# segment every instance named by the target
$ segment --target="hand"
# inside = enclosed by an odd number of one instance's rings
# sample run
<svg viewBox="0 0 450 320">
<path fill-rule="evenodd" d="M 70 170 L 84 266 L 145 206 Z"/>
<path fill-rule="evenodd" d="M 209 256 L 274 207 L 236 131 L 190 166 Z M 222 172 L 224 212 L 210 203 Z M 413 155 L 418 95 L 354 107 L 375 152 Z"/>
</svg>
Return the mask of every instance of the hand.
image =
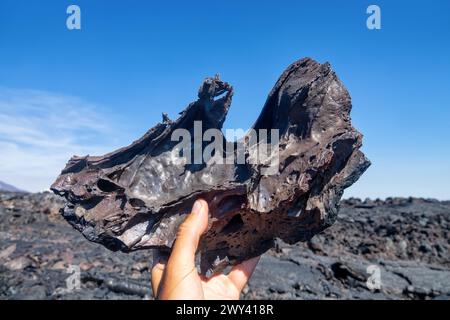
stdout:
<svg viewBox="0 0 450 320">
<path fill-rule="evenodd" d="M 194 204 L 192 211 L 179 228 L 176 239 L 170 256 L 167 262 L 159 258 L 154 259 L 151 275 L 152 287 L 154 295 L 157 299 L 186 299 L 190 300 L 211 299 L 217 299 L 221 300 L 230 299 L 239 299 L 242 290 L 251 276 L 259 260 L 258 256 L 233 267 L 228 275 L 222 274 L 215 275 L 209 278 L 202 275 L 198 274 L 195 264 L 195 256 L 201 235 L 206 231 L 208 224 L 208 204 L 203 200 L 197 200 Z"/>
</svg>

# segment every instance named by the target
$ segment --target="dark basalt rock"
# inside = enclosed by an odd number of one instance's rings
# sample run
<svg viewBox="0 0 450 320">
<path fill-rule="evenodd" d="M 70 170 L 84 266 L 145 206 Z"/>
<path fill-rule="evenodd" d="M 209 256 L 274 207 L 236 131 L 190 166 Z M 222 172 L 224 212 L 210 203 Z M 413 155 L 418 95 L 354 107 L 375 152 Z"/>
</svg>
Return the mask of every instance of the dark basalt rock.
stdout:
<svg viewBox="0 0 450 320">
<path fill-rule="evenodd" d="M 224 267 L 261 254 L 271 247 L 275 238 L 280 238 L 288 243 L 305 241 L 331 225 L 336 220 L 339 201 L 345 188 L 354 183 L 370 164 L 361 151 L 362 135 L 353 128 L 350 121 L 351 100 L 349 94 L 328 63 L 320 64 L 307 57 L 292 64 L 281 76 L 270 93 L 261 114 L 254 125 L 254 129 L 279 129 L 279 163 L 276 174 L 264 174 L 265 164 L 186 164 L 172 152 L 179 142 L 171 139 L 173 130 L 184 128 L 194 134 L 194 121 L 202 121 L 202 132 L 212 128 L 221 128 L 232 100 L 233 90 L 231 86 L 217 77 L 205 79 L 199 91 L 199 99 L 188 106 L 176 121 L 171 121 L 165 114 L 162 122 L 151 129 L 141 138 L 129 146 L 100 157 L 73 157 L 50 189 L 69 200 L 62 212 L 64 217 L 89 240 L 100 243 L 113 250 L 129 251 L 149 248 L 170 249 L 179 226 L 197 198 L 204 198 L 210 205 L 210 223 L 207 233 L 202 237 L 200 247 L 202 271 L 219 271 Z M 246 159 L 252 156 L 253 148 L 246 149 Z M 247 135 L 242 141 L 249 141 Z"/>
</svg>

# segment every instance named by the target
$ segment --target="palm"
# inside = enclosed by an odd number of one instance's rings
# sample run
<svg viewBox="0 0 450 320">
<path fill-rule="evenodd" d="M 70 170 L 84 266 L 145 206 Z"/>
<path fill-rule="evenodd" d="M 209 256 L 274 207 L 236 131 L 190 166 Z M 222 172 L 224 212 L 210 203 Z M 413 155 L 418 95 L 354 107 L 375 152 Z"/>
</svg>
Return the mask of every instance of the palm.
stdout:
<svg viewBox="0 0 450 320">
<path fill-rule="evenodd" d="M 191 213 L 180 226 L 169 259 L 161 256 L 155 251 L 151 278 L 153 291 L 155 296 L 160 299 L 211 299 L 222 300 L 239 299 L 240 293 L 248 281 L 258 262 L 259 257 L 256 257 L 234 266 L 227 275 L 222 274 L 218 274 L 208 278 L 197 273 L 197 269 L 195 265 L 195 257 L 201 235 L 206 231 L 208 224 L 208 204 L 203 200 L 197 200 L 194 205 Z"/>
<path fill-rule="evenodd" d="M 204 278 L 200 280 L 202 285 L 204 298 L 207 300 L 237 300 L 240 296 L 240 292 L 233 282 L 225 275 L 221 274 L 221 275 L 214 276 L 210 278 Z"/>
</svg>

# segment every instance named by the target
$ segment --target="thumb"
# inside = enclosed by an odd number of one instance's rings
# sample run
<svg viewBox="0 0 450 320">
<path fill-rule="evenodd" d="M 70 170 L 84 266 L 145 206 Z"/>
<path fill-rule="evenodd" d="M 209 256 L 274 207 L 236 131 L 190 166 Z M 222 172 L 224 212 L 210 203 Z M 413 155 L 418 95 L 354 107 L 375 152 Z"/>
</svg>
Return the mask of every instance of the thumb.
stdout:
<svg viewBox="0 0 450 320">
<path fill-rule="evenodd" d="M 208 204 L 203 200 L 197 200 L 194 205 L 191 213 L 181 225 L 178 230 L 177 236 L 170 256 L 166 266 L 161 285 L 159 286 L 158 299 L 172 299 L 203 298 L 202 286 L 195 265 L 195 256 L 201 235 L 206 231 L 208 223 Z"/>
<path fill-rule="evenodd" d="M 195 267 L 195 256 L 201 235 L 206 231 L 208 223 L 208 205 L 206 201 L 200 199 L 195 202 L 191 213 L 179 227 L 175 242 L 167 265 L 168 270 L 176 269 L 177 273 L 181 274 L 185 272 L 191 272 Z"/>
</svg>

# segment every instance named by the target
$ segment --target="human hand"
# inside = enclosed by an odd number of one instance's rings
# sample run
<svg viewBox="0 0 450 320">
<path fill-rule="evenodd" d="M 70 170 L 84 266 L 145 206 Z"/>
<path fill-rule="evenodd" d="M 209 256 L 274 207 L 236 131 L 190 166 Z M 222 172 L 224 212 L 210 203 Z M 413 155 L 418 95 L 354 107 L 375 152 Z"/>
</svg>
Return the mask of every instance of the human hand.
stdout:
<svg viewBox="0 0 450 320">
<path fill-rule="evenodd" d="M 195 255 L 201 235 L 206 231 L 208 224 L 208 205 L 206 201 L 202 200 L 197 200 L 194 204 L 192 211 L 179 228 L 176 239 L 170 256 L 167 262 L 159 258 L 154 259 L 151 275 L 151 279 L 154 296 L 158 299 L 172 299 L 176 300 L 183 299 L 193 300 L 212 299 L 224 300 L 235 299 L 239 299 L 242 290 L 251 276 L 259 260 L 259 257 L 253 258 L 233 267 L 228 275 L 220 274 L 207 278 L 202 275 L 198 274 L 195 264 Z"/>
</svg>

